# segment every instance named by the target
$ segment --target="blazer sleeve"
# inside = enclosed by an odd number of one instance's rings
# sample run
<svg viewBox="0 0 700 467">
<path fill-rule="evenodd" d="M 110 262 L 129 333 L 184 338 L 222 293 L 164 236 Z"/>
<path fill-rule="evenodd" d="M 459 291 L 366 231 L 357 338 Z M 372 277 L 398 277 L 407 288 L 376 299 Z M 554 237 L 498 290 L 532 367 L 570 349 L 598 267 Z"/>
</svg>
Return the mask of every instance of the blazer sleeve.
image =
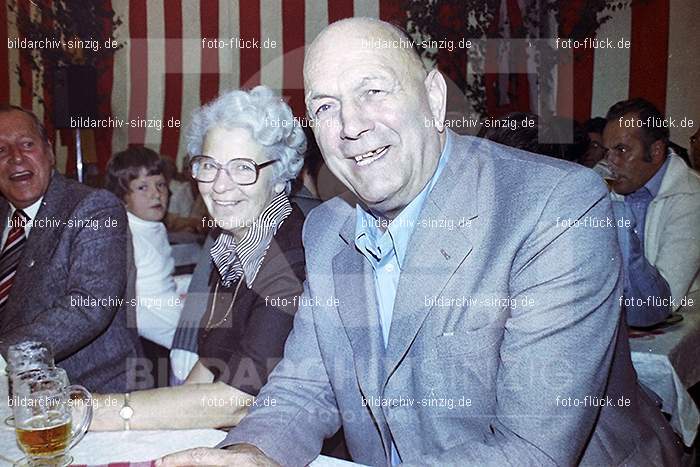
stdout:
<svg viewBox="0 0 700 467">
<path fill-rule="evenodd" d="M 85 197 L 71 214 L 74 219 L 91 220 L 85 227 L 67 228 L 63 235 L 71 236 L 65 255 L 65 263 L 60 265 L 67 277 L 65 290 L 56 296 L 50 307 L 38 312 L 34 320 L 27 324 L 7 329 L 0 337 L 0 348 L 5 354 L 9 345 L 16 342 L 33 339 L 46 342 L 53 348 L 55 359 L 59 361 L 73 354 L 90 343 L 107 329 L 122 304 L 126 285 L 126 260 L 127 222 L 124 208 L 120 201 L 109 192 L 98 190 Z M 91 225 L 99 225 L 95 230 Z"/>
<path fill-rule="evenodd" d="M 601 407 L 566 404 L 569 398 L 581 401 L 604 397 L 621 322 L 620 299 L 621 293 L 621 259 L 614 228 L 563 226 L 557 219 L 581 219 L 588 217 L 603 221 L 613 217 L 606 188 L 593 172 L 574 170 L 561 180 L 549 194 L 544 208 L 518 253 L 512 266 L 510 283 L 511 297 L 519 302 L 526 297 L 533 306 L 513 308 L 505 326 L 497 378 L 496 412 L 483 441 L 457 445 L 448 450 L 429 454 L 419 459 L 404 459 L 408 465 L 534 465 L 543 466 L 576 465 L 591 435 Z M 637 387 L 631 380 L 630 387 L 634 391 Z"/>
</svg>

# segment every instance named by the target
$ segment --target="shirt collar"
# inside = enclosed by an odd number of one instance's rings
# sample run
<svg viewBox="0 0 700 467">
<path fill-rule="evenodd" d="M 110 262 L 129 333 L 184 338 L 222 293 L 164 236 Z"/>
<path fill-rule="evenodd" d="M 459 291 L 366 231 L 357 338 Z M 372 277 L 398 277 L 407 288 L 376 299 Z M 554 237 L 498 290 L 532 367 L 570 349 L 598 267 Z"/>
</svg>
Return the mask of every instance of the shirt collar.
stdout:
<svg viewBox="0 0 700 467">
<path fill-rule="evenodd" d="M 161 227 L 165 227 L 162 221 L 152 221 L 143 219 L 129 211 L 127 211 L 127 216 L 130 227 L 135 226 L 144 230 L 149 230 L 147 229 L 156 230 L 161 230 Z"/>
<path fill-rule="evenodd" d="M 657 196 L 660 190 L 664 175 L 668 167 L 670 159 L 670 156 L 667 156 L 665 161 L 659 169 L 647 182 L 644 186 L 648 189 L 652 197 L 653 198 Z"/>
<path fill-rule="evenodd" d="M 21 210 L 25 213 L 29 221 L 35 219 L 41 206 L 43 200 L 43 196 L 40 198 L 31 205 Z M 12 217 L 17 209 L 11 202 L 10 207 L 9 218 L 13 218 Z"/>
<path fill-rule="evenodd" d="M 372 256 L 375 261 L 380 261 L 388 253 L 393 250 L 397 256 L 399 267 L 403 265 L 410 238 L 426 199 L 436 183 L 448 161 L 452 145 L 450 132 L 447 130 L 445 144 L 441 153 L 437 167 L 433 175 L 423 189 L 401 212 L 391 223 L 385 219 L 376 217 L 357 204 L 356 211 L 355 245 L 365 257 Z M 380 227 L 386 227 L 383 232 Z"/>
<path fill-rule="evenodd" d="M 286 193 L 279 193 L 251 225 L 242 240 L 238 243 L 232 234 L 224 231 L 217 238 L 210 251 L 211 256 L 218 270 L 222 285 L 227 287 L 244 275 L 249 289 L 250 289 L 268 250 L 272 239 L 284 221 L 292 213 L 292 208 Z"/>
</svg>

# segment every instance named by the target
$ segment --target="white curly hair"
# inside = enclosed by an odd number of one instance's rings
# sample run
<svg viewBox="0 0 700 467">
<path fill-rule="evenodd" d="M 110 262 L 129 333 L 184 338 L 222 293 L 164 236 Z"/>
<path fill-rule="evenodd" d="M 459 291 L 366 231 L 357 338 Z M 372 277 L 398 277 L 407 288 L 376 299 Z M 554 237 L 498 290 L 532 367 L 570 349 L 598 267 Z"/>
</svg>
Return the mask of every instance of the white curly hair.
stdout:
<svg viewBox="0 0 700 467">
<path fill-rule="evenodd" d="M 228 129 L 243 127 L 250 130 L 254 139 L 266 149 L 270 158 L 279 160 L 273 167 L 275 183 L 285 183 L 286 193 L 289 194 L 292 182 L 302 169 L 304 156 L 306 149 L 306 137 L 302 128 L 294 118 L 291 108 L 273 90 L 266 86 L 257 86 L 250 91 L 240 90 L 232 90 L 221 95 L 215 100 L 195 110 L 192 115 L 190 124 L 186 133 L 187 149 L 190 157 L 201 154 L 204 139 L 208 131 L 217 126 Z"/>
</svg>

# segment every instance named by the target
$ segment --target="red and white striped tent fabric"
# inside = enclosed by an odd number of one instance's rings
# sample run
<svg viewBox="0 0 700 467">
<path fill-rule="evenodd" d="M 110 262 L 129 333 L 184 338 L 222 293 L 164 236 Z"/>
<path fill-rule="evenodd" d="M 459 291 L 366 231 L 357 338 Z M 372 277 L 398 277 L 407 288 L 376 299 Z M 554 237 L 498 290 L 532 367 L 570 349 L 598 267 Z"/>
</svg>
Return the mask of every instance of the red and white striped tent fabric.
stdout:
<svg viewBox="0 0 700 467">
<path fill-rule="evenodd" d="M 264 84 L 280 91 L 290 102 L 298 116 L 303 116 L 303 87 L 301 75 L 304 48 L 324 26 L 343 17 L 366 16 L 389 19 L 397 13 L 397 1 L 371 0 L 284 0 L 111 0 L 111 6 L 122 22 L 114 34 L 117 39 L 127 44 L 114 55 L 110 72 L 98 77 L 98 88 L 101 96 L 108 94 L 100 109 L 103 115 L 111 114 L 115 120 L 147 119 L 163 121 L 163 128 L 114 128 L 95 131 L 99 166 L 103 167 L 112 152 L 123 149 L 129 144 L 144 144 L 165 155 L 181 160 L 185 155 L 183 131 L 192 110 L 228 89 Z M 32 97 L 32 78 L 38 78 L 28 64 L 21 61 L 18 50 L 4 48 L 0 48 L 0 101 L 33 109 L 40 118 L 44 119 L 44 110 L 37 97 Z M 0 37 L 17 38 L 18 34 L 12 15 L 7 12 L 7 0 L 0 0 Z M 240 48 L 227 46 L 231 37 L 257 43 L 259 47 Z M 220 39 L 226 41 L 227 47 L 215 48 L 203 47 L 202 39 Z M 29 0 L 18 0 L 33 14 L 40 14 Z M 14 70 L 19 66 L 26 86 L 20 87 Z M 170 119 L 181 120 L 183 128 L 166 127 Z"/>
<path fill-rule="evenodd" d="M 126 43 L 114 56 L 108 71 L 98 77 L 101 113 L 117 120 L 148 119 L 163 122 L 162 128 L 128 127 L 95 130 L 97 162 L 102 169 L 112 152 L 123 149 L 129 144 L 144 144 L 167 156 L 180 160 L 185 156 L 183 134 L 192 110 L 227 89 L 265 84 L 279 90 L 289 101 L 298 117 L 303 116 L 303 88 L 301 72 L 304 48 L 324 26 L 343 17 L 366 16 L 405 22 L 400 0 L 111 0 L 111 6 L 122 22 L 115 33 L 117 39 Z M 613 21 L 605 24 L 597 36 L 630 39 L 631 48 L 577 51 L 578 59 L 571 66 L 561 67 L 557 72 L 555 103 L 557 113 L 583 120 L 592 115 L 601 115 L 613 102 L 633 96 L 647 97 L 669 113 L 700 119 L 700 99 L 696 84 L 700 81 L 700 62 L 696 57 L 700 44 L 700 28 L 692 22 L 700 18 L 700 2 L 696 0 L 650 0 L 614 13 Z M 0 51 L 0 101 L 31 108 L 43 119 L 44 110 L 38 99 L 32 96 L 31 85 L 37 77 L 28 64 L 21 60 L 17 50 L 3 47 Z M 7 9 L 7 0 L 0 0 L 0 37 L 17 38 L 17 27 Z M 58 167 L 70 172 L 72 167 L 63 144 L 71 145 L 70 134 L 63 131 L 64 141 L 56 147 L 59 160 L 67 161 L 67 167 Z M 229 46 L 231 38 L 257 42 L 258 47 L 241 48 Z M 576 15 L 586 2 L 582 0 L 572 0 L 568 15 Z M 16 0 L 34 15 L 41 15 L 30 0 Z M 227 47 L 207 47 L 209 39 L 222 39 Z M 684 145 L 692 131 L 681 129 L 679 142 Z M 18 67 L 27 86 L 20 87 L 14 70 Z M 167 127 L 170 119 L 181 120 L 183 128 Z M 566 25 L 566 13 L 559 30 Z"/>
</svg>

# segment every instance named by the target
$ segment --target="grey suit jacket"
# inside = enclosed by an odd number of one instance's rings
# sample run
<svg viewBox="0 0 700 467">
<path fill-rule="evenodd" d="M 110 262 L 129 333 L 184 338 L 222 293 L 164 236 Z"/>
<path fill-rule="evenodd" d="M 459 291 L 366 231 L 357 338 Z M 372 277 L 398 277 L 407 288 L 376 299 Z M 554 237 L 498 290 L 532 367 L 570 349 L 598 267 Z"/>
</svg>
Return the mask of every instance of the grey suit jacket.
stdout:
<svg viewBox="0 0 700 467">
<path fill-rule="evenodd" d="M 614 228 L 591 228 L 592 221 L 612 217 L 606 188 L 595 172 L 569 163 L 508 148 L 488 141 L 454 134 L 449 162 L 426 200 L 414 230 L 400 276 L 387 350 L 381 340 L 372 268 L 354 246 L 355 213 L 352 206 L 337 197 L 314 210 L 306 221 L 304 237 L 307 259 L 306 306 L 300 307 L 283 356 L 257 400 L 275 400 L 275 407 L 259 403 L 221 445 L 250 442 L 283 465 L 305 465 L 318 455 L 322 441 L 342 424 L 352 459 L 364 464 L 387 465 L 392 438 L 404 463 L 420 465 L 676 465 L 681 445 L 664 418 L 638 386 L 619 305 L 621 293 L 620 258 Z"/>
<path fill-rule="evenodd" d="M 53 349 L 57 365 L 65 369 L 71 382 L 81 384 L 96 392 L 122 392 L 131 388 L 137 373 L 127 374 L 127 362 L 135 370 L 141 352 L 136 329 L 127 328 L 125 291 L 127 283 L 127 223 L 123 204 L 106 190 L 95 190 L 54 173 L 27 240 L 6 307 L 0 315 L 0 350 L 5 356 L 9 345 L 25 340 L 46 341 Z M 9 203 L 0 200 L 0 229 L 5 227 Z"/>
</svg>

